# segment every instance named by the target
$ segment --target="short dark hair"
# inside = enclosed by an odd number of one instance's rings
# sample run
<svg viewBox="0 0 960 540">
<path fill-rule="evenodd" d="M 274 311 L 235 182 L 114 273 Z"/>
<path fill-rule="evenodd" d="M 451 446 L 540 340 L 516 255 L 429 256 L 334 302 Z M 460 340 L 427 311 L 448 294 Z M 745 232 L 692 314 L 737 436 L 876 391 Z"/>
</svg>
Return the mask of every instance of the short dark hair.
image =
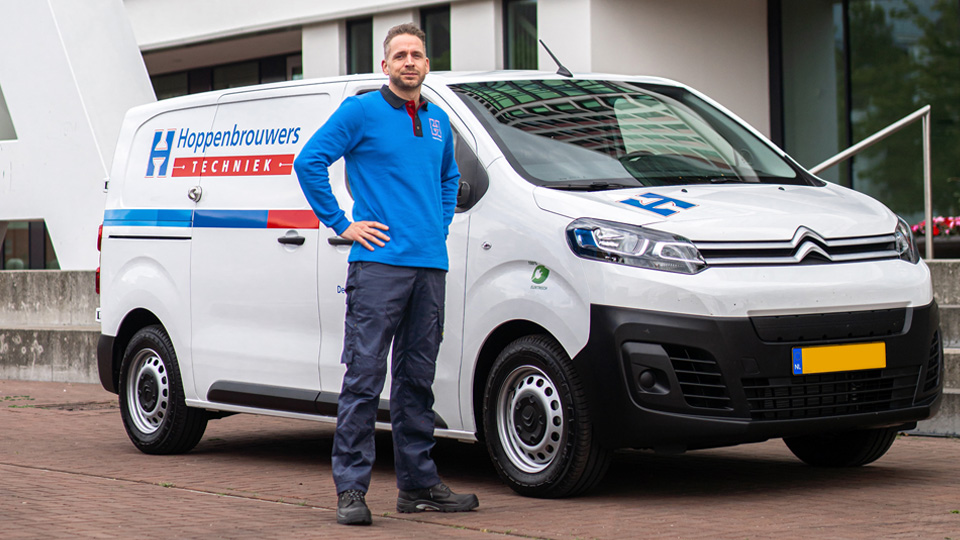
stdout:
<svg viewBox="0 0 960 540">
<path fill-rule="evenodd" d="M 383 43 L 384 53 L 384 58 L 386 58 L 391 40 L 400 35 L 406 34 L 415 36 L 421 40 L 425 48 L 426 38 L 425 33 L 417 26 L 411 22 L 412 23 L 404 23 L 393 27 L 388 30 L 386 37 Z"/>
</svg>

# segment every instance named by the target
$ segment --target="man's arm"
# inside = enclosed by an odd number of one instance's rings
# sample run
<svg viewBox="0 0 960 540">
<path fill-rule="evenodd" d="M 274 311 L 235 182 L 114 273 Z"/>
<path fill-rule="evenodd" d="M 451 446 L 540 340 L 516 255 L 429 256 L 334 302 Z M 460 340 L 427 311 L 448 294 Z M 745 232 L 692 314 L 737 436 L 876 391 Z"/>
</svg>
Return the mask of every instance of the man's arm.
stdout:
<svg viewBox="0 0 960 540">
<path fill-rule="evenodd" d="M 349 222 L 332 192 L 329 181 L 328 167 L 356 145 L 363 130 L 364 117 L 361 103 L 354 99 L 347 99 L 317 132 L 310 139 L 294 162 L 294 166 L 302 189 L 309 203 L 320 221 L 335 231 L 339 236 L 359 243 L 368 250 L 374 250 L 370 243 L 382 247 L 390 238 L 381 231 L 389 229 L 386 225 L 371 221 Z"/>
<path fill-rule="evenodd" d="M 443 209 L 443 218 L 445 236 L 449 231 L 449 226 L 454 216 L 456 207 L 457 195 L 459 188 L 460 173 L 454 157 L 453 133 L 448 120 L 447 122 L 447 131 L 448 135 L 444 140 L 444 145 L 443 156 L 441 166 L 441 190 Z"/>
<path fill-rule="evenodd" d="M 340 235 L 346 231 L 350 223 L 335 197 L 330 186 L 328 167 L 357 144 L 363 128 L 363 109 L 356 99 L 347 99 L 339 107 L 320 129 L 311 137 L 294 162 L 294 167 L 301 187 L 306 198 L 320 221 Z"/>
</svg>

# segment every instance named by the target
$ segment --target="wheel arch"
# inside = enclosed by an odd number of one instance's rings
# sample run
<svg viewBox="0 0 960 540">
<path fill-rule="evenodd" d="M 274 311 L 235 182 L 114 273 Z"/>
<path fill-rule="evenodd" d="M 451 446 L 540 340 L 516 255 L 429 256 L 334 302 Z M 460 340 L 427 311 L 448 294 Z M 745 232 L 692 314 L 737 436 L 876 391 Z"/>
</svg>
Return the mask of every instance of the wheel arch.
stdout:
<svg viewBox="0 0 960 540">
<path fill-rule="evenodd" d="M 110 366 L 111 372 L 112 392 L 118 394 L 120 371 L 124 353 L 131 339 L 141 329 L 153 325 L 158 325 L 166 332 L 166 328 L 155 314 L 145 308 L 137 308 L 128 313 L 124 318 L 119 327 L 112 344 Z"/>
<path fill-rule="evenodd" d="M 472 409 L 476 430 L 477 440 L 484 441 L 482 413 L 483 415 L 483 399 L 486 382 L 494 362 L 502 350 L 510 343 L 524 336 L 539 334 L 544 334 L 556 339 L 549 331 L 539 324 L 525 320 L 512 320 L 502 324 L 489 334 L 480 349 L 475 367 L 472 388 Z"/>
</svg>

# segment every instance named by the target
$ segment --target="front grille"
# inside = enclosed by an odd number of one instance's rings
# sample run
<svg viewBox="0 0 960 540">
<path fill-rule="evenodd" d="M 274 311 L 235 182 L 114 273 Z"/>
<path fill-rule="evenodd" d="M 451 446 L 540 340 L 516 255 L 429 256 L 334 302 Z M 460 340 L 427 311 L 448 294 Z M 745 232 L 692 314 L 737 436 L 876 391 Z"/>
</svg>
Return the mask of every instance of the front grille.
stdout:
<svg viewBox="0 0 960 540">
<path fill-rule="evenodd" d="M 857 371 L 776 378 L 743 378 L 744 387 L 753 420 L 776 420 L 829 417 L 894 410 L 911 406 L 918 385 L 919 365 L 901 368 Z"/>
<path fill-rule="evenodd" d="M 709 266 L 724 265 L 779 265 L 843 263 L 871 260 L 900 258 L 894 234 L 860 237 L 828 239 L 805 227 L 799 227 L 791 240 L 777 241 L 695 241 L 694 243 Z"/>
<path fill-rule="evenodd" d="M 664 349 L 670 358 L 674 371 L 679 382 L 682 393 L 687 404 L 692 407 L 720 410 L 732 410 L 730 397 L 716 361 L 710 354 L 705 351 L 687 347 L 665 345 Z"/>
<path fill-rule="evenodd" d="M 770 343 L 801 342 L 811 342 L 841 339 L 880 338 L 902 334 L 906 319 L 906 309 L 897 309 L 851 312 L 761 317 L 752 317 L 751 321 L 758 336 L 762 341 Z"/>
<path fill-rule="evenodd" d="M 938 387 L 940 383 L 940 376 L 943 357 L 942 346 L 940 340 L 940 334 L 938 330 L 934 335 L 929 352 L 929 360 L 927 366 L 927 370 L 923 388 L 924 393 L 928 392 Z"/>
</svg>

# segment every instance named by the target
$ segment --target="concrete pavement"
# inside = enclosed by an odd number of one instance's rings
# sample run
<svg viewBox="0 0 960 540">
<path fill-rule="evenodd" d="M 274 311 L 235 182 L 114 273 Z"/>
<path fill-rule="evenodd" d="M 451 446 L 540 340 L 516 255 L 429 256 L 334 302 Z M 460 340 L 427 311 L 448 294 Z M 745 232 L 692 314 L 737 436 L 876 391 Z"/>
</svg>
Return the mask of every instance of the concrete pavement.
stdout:
<svg viewBox="0 0 960 540">
<path fill-rule="evenodd" d="M 618 453 L 605 482 L 587 496 L 564 500 L 538 500 L 517 496 L 499 481 L 481 446 L 442 440 L 434 453 L 442 474 L 453 490 L 478 493 L 481 505 L 477 511 L 461 514 L 396 514 L 389 436 L 378 437 L 378 460 L 368 502 L 374 514 L 374 526 L 353 529 L 335 524 L 336 499 L 330 474 L 331 426 L 319 423 L 242 414 L 211 422 L 201 443 L 192 453 L 176 456 L 150 456 L 139 453 L 125 436 L 114 396 L 96 385 L 0 380 L 0 539 L 69 538 L 459 538 L 701 538 L 722 539 L 799 538 L 862 539 L 889 538 L 960 539 L 960 439 L 901 437 L 886 456 L 869 467 L 846 470 L 815 469 L 799 463 L 779 441 L 670 456 L 639 452 Z"/>
</svg>

